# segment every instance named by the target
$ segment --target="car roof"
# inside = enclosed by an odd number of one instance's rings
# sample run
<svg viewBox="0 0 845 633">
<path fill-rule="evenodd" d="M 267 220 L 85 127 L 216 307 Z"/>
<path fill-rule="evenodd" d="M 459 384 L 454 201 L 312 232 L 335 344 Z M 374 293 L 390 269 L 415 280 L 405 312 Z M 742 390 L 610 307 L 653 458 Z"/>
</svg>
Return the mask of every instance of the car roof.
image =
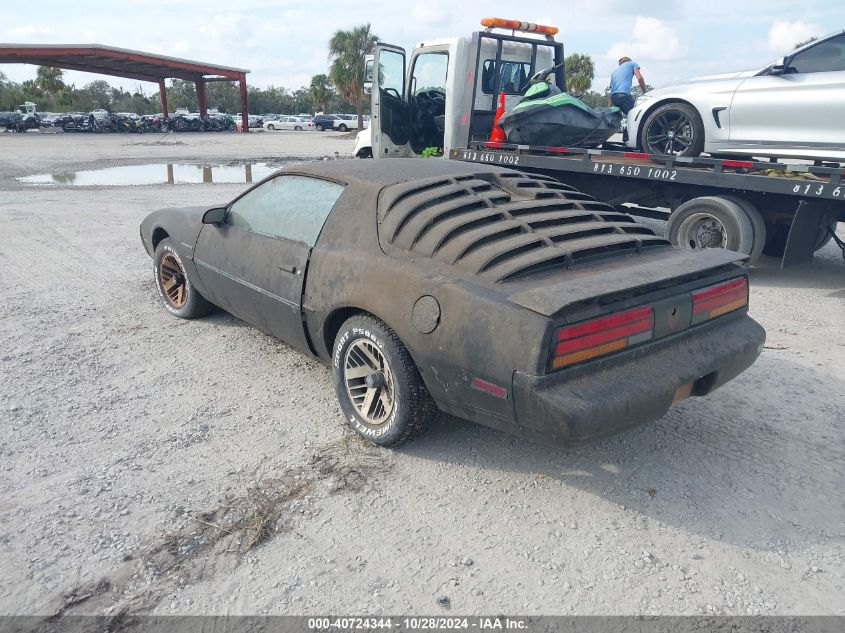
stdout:
<svg viewBox="0 0 845 633">
<path fill-rule="evenodd" d="M 280 173 L 296 173 L 331 179 L 350 184 L 371 185 L 380 187 L 438 176 L 447 177 L 451 176 L 458 177 L 482 173 L 513 171 L 501 167 L 437 158 L 424 159 L 420 158 L 382 159 L 374 160 L 352 159 L 333 160 L 286 166 Z"/>
</svg>

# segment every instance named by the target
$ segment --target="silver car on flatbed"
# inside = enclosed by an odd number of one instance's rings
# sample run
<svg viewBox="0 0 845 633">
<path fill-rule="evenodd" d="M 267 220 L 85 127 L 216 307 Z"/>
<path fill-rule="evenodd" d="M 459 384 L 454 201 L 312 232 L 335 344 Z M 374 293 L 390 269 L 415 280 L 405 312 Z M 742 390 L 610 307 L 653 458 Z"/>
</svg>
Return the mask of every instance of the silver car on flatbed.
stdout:
<svg viewBox="0 0 845 633">
<path fill-rule="evenodd" d="M 845 126 L 843 122 L 843 105 L 845 101 L 845 31 L 841 31 L 802 46 L 762 69 L 703 77 L 675 83 L 652 91 L 640 97 L 628 116 L 629 145 L 650 154 L 671 154 L 681 156 L 696 156 L 701 153 L 794 158 L 839 162 L 845 162 Z"/>
</svg>

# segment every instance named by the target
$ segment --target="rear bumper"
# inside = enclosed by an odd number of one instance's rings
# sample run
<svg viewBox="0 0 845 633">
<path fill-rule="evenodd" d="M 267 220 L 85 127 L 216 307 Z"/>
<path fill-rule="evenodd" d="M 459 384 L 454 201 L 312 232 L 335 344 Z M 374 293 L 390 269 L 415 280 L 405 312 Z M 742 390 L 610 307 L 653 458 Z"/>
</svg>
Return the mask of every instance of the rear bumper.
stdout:
<svg viewBox="0 0 845 633">
<path fill-rule="evenodd" d="M 539 440 L 569 446 L 589 442 L 662 417 L 678 396 L 685 395 L 684 387 L 691 385 L 689 395 L 704 396 L 732 379 L 749 367 L 760 354 L 765 338 L 764 329 L 748 316 L 744 316 L 711 324 L 694 333 L 690 332 L 632 351 L 621 359 L 606 359 L 601 367 L 585 371 L 576 368 L 543 376 L 514 372 L 513 393 L 519 434 Z"/>
</svg>

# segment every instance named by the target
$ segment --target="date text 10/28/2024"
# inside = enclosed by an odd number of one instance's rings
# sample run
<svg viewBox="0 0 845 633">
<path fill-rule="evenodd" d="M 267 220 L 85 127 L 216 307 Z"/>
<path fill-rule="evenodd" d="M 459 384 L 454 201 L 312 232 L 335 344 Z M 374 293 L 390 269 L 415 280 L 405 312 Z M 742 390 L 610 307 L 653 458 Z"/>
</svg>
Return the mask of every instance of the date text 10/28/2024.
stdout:
<svg viewBox="0 0 845 633">
<path fill-rule="evenodd" d="M 477 630 L 528 630 L 528 621 L 522 618 L 496 617 L 487 617 L 481 616 L 470 618 L 465 617 L 420 616 L 416 617 L 319 617 L 308 618 L 308 630 L 315 631 L 395 630 L 422 631 Z"/>
</svg>

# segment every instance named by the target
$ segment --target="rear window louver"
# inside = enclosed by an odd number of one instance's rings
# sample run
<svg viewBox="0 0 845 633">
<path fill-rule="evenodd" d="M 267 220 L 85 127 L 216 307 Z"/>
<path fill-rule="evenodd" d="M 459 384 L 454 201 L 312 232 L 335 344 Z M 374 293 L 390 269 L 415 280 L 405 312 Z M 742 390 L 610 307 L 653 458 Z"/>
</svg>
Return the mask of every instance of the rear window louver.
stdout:
<svg viewBox="0 0 845 633">
<path fill-rule="evenodd" d="M 497 172 L 452 177 L 437 177 L 410 181 L 389 187 L 381 194 L 379 202 L 379 232 L 381 241 L 412 257 L 425 256 L 494 282 L 504 282 L 604 258 L 638 252 L 646 248 L 668 247 L 669 243 L 644 226 L 636 223 L 632 217 L 549 177 L 515 172 Z"/>
</svg>

